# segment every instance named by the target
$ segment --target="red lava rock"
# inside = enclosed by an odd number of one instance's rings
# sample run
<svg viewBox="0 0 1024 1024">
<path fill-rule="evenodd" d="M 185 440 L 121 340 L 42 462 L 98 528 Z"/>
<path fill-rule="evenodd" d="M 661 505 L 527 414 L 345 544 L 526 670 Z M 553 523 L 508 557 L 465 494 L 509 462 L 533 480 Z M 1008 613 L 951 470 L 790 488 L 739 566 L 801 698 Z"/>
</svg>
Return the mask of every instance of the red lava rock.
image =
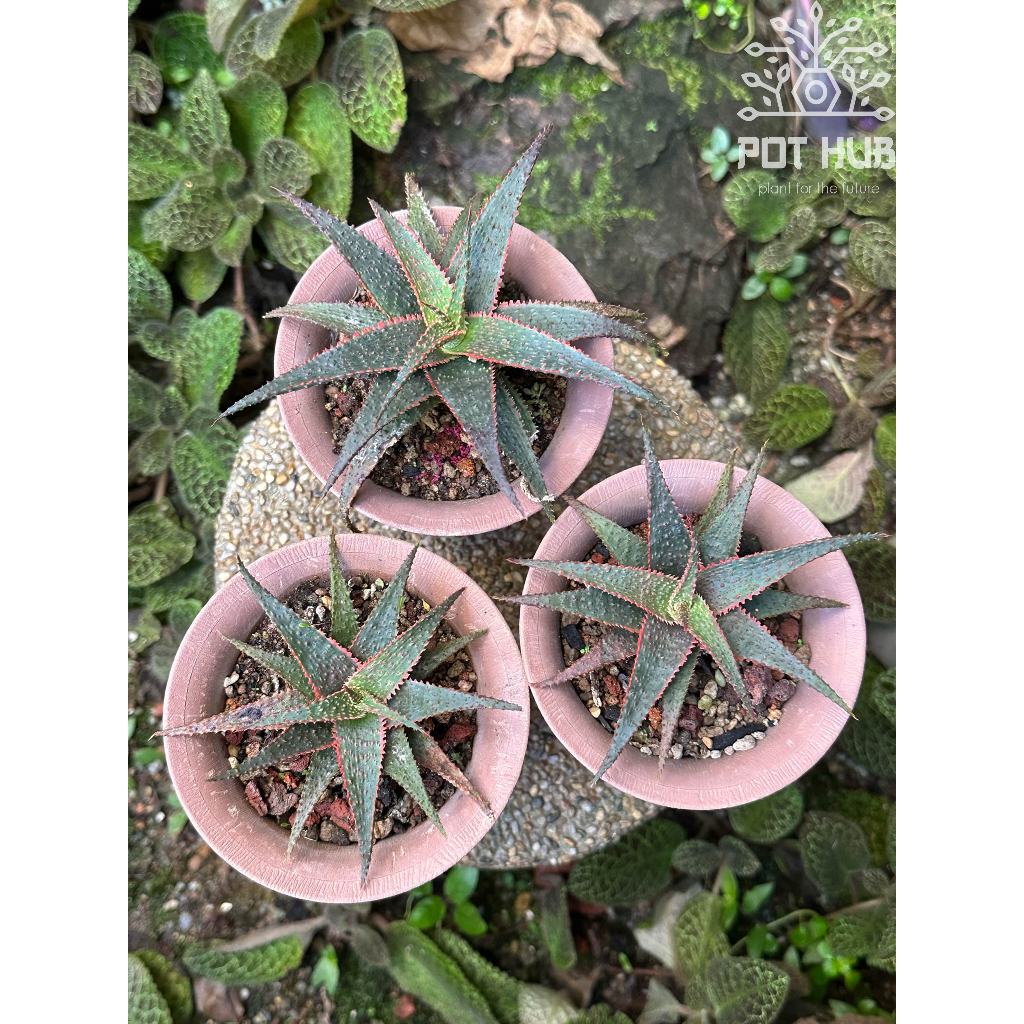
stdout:
<svg viewBox="0 0 1024 1024">
<path fill-rule="evenodd" d="M 787 617 L 780 621 L 778 627 L 778 636 L 783 642 L 790 643 L 794 642 L 799 638 L 800 632 L 800 624 L 795 618 Z"/>
<path fill-rule="evenodd" d="M 245 785 L 245 795 L 252 806 L 261 817 L 267 815 L 268 811 L 267 806 L 259 789 L 254 781 L 251 781 Z"/>
<path fill-rule="evenodd" d="M 399 1019 L 406 1019 L 412 1016 L 416 1011 L 416 1006 L 410 996 L 404 994 L 393 1004 L 393 1015 Z"/>
<path fill-rule="evenodd" d="M 623 689 L 618 677 L 609 673 L 604 676 L 603 681 L 607 691 L 607 695 L 609 702 L 617 705 L 621 700 L 623 696 Z"/>
<path fill-rule="evenodd" d="M 230 745 L 238 746 L 242 741 L 244 734 L 242 731 L 236 731 L 234 732 L 226 732 L 224 735 L 226 742 Z"/>
<path fill-rule="evenodd" d="M 475 476 L 476 470 L 474 461 L 468 457 L 463 457 L 454 464 L 457 471 L 462 475 L 467 478 Z"/>
<path fill-rule="evenodd" d="M 285 771 L 290 772 L 300 773 L 308 767 L 311 759 L 311 753 L 306 753 L 299 756 L 292 761 L 282 762 L 281 766 Z"/>
<path fill-rule="evenodd" d="M 452 437 L 443 435 L 438 435 L 431 439 L 425 440 L 422 444 L 423 450 L 430 454 L 440 455 L 446 457 L 451 456 L 457 450 L 458 444 L 456 440 Z"/>
<path fill-rule="evenodd" d="M 604 564 L 606 561 L 606 557 L 595 551 L 591 556 L 590 561 L 596 564 Z"/>
<path fill-rule="evenodd" d="M 754 705 L 758 705 L 763 702 L 767 689 L 773 681 L 771 670 L 762 665 L 752 664 L 742 670 L 743 681 L 751 700 Z"/>
<path fill-rule="evenodd" d="M 700 709 L 695 705 L 685 705 L 678 723 L 678 728 L 688 730 L 693 737 L 704 724 L 704 716 Z"/>
<path fill-rule="evenodd" d="M 440 743 L 442 750 L 448 752 L 451 748 L 475 735 L 476 729 L 475 725 L 467 723 L 455 723 L 447 729 Z"/>
<path fill-rule="evenodd" d="M 654 728 L 660 730 L 662 722 L 662 710 L 656 707 L 652 707 L 648 713 L 648 718 Z"/>
<path fill-rule="evenodd" d="M 355 821 L 348 801 L 342 798 L 336 798 L 331 802 L 326 811 L 327 815 L 338 826 L 349 831 L 355 829 Z"/>
<path fill-rule="evenodd" d="M 159 718 L 162 717 L 163 713 L 164 706 L 162 701 L 153 706 L 152 710 L 155 717 Z"/>
<path fill-rule="evenodd" d="M 771 700 L 778 703 L 783 703 L 789 700 L 795 692 L 797 687 L 796 683 L 790 679 L 786 678 L 782 678 L 777 680 L 773 679 L 768 687 L 768 695 Z"/>
<path fill-rule="evenodd" d="M 267 804 L 270 814 L 277 816 L 284 814 L 298 803 L 298 797 L 296 793 L 289 791 L 282 783 L 272 782 L 267 800 Z"/>
</svg>

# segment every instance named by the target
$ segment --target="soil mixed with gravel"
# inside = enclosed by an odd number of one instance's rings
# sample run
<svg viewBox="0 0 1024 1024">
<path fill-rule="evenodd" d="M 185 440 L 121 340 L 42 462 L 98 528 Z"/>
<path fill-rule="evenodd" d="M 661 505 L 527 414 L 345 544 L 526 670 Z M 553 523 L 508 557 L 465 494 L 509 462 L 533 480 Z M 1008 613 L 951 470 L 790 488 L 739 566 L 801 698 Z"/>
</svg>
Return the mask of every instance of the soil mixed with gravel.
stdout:
<svg viewBox="0 0 1024 1024">
<path fill-rule="evenodd" d="M 291 828 L 311 757 L 310 753 L 273 767 L 257 769 L 239 776 L 248 801 L 260 816 L 270 817 L 283 827 Z M 342 779 L 338 774 L 313 809 L 302 832 L 303 838 L 343 845 L 357 842 L 355 824 Z M 402 833 L 424 820 L 425 813 L 407 792 L 382 771 L 375 805 L 373 835 L 375 840 Z M 468 764 L 476 731 L 475 711 L 458 711 L 440 714 L 420 723 L 461 770 Z M 226 710 L 233 710 L 275 691 L 283 683 L 276 675 L 243 653 L 225 682 Z M 319 631 L 327 633 L 330 622 L 329 582 L 313 580 L 299 586 L 285 602 Z M 477 677 L 466 647 L 440 665 L 426 681 L 466 692 L 475 692 Z M 281 733 L 267 730 L 250 730 L 226 734 L 228 760 L 232 768 L 241 765 Z M 348 581 L 359 622 L 364 622 L 384 591 L 383 581 L 356 575 Z M 264 618 L 247 640 L 250 645 L 276 653 L 289 653 L 282 636 L 269 619 Z M 441 808 L 456 789 L 434 772 L 422 771 L 423 782 L 435 808 Z M 426 613 L 423 601 L 407 591 L 399 619 L 399 632 L 404 632 Z M 451 626 L 442 620 L 428 648 L 457 637 Z"/>
<path fill-rule="evenodd" d="M 670 752 L 671 757 L 718 758 L 751 749 L 781 720 L 784 705 L 796 690 L 797 682 L 779 671 L 748 662 L 740 663 L 744 684 L 752 700 L 752 708 L 746 707 L 735 689 L 705 653 L 698 662 L 671 739 Z M 614 731 L 636 659 L 631 656 L 573 679 L 573 685 L 594 718 L 610 733 Z M 562 651 L 567 666 L 600 642 L 611 628 L 597 621 L 564 612 L 562 616 Z M 659 756 L 664 722 L 661 696 L 628 742 L 643 754 Z M 767 620 L 762 624 L 805 664 L 810 660 L 811 648 L 800 640 L 800 621 L 798 613 Z M 619 564 L 600 541 L 584 560 L 602 564 Z M 741 543 L 741 555 L 762 550 L 756 538 L 745 534 Z M 631 532 L 647 542 L 649 529 L 646 521 L 631 527 Z M 578 589 L 583 585 L 570 581 L 568 589 Z"/>
<path fill-rule="evenodd" d="M 381 486 L 400 494 L 426 500 L 462 500 L 488 496 L 499 492 L 499 487 L 466 433 L 443 402 L 430 409 L 392 445 L 383 454 L 369 477 Z M 564 410 L 567 382 L 564 378 L 506 367 L 502 371 L 524 400 L 533 418 L 537 431 L 531 442 L 538 458 L 551 442 Z M 338 455 L 372 384 L 370 377 L 358 376 L 330 381 L 324 386 L 325 406 L 331 417 L 334 452 Z M 526 300 L 528 296 L 516 282 L 503 283 L 498 294 L 498 302 Z M 508 480 L 512 483 L 522 474 L 502 452 L 502 465 Z"/>
</svg>

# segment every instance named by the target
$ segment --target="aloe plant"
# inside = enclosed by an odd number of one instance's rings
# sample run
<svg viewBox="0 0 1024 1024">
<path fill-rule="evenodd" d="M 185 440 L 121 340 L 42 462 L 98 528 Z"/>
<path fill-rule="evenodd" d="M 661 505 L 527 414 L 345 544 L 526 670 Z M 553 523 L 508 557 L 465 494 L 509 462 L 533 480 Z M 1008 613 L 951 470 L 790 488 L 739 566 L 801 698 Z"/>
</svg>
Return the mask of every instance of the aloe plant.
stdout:
<svg viewBox="0 0 1024 1024">
<path fill-rule="evenodd" d="M 489 804 L 418 723 L 438 713 L 485 708 L 520 711 L 518 704 L 438 686 L 423 681 L 448 657 L 487 631 L 478 631 L 425 649 L 436 628 L 464 590 L 457 590 L 406 631 L 397 633 L 405 588 L 417 549 L 409 554 L 360 628 L 333 538 L 330 542 L 331 635 L 324 635 L 260 585 L 239 560 L 241 575 L 294 656 L 270 653 L 229 637 L 232 644 L 286 681 L 281 691 L 236 709 L 159 733 L 167 738 L 258 729 L 281 733 L 258 753 L 215 778 L 231 778 L 311 752 L 312 756 L 295 814 L 288 847 L 290 853 L 313 808 L 339 772 L 343 777 L 361 854 L 361 879 L 365 879 L 371 856 L 374 807 L 382 770 L 405 789 L 444 836 L 444 829 L 422 781 L 419 768 L 431 770 L 470 796 L 490 815 Z"/>
<path fill-rule="evenodd" d="M 642 333 L 618 317 L 638 317 L 631 311 L 584 302 L 497 302 L 497 298 L 519 204 L 542 143 L 550 128 L 545 128 L 480 208 L 467 204 L 448 233 L 443 233 L 414 180 L 407 175 L 408 224 L 370 202 L 378 221 L 397 256 L 393 256 L 333 215 L 294 195 L 284 192 L 350 263 L 371 301 L 297 303 L 272 311 L 268 316 L 289 317 L 323 326 L 336 333 L 339 342 L 303 364 L 288 371 L 231 406 L 223 415 L 230 415 L 260 401 L 348 376 L 369 376 L 373 382 L 323 489 L 324 495 L 344 473 L 340 495 L 346 508 L 385 449 L 439 399 L 448 406 L 506 497 L 522 512 L 519 500 L 501 465 L 501 449 L 513 461 L 532 495 L 548 504 L 552 500 L 531 443 L 536 428 L 524 402 L 505 371 L 506 366 L 598 383 L 650 401 L 659 402 L 639 385 L 574 348 L 569 342 L 599 336 L 642 339 Z"/>
<path fill-rule="evenodd" d="M 516 564 L 543 569 L 586 585 L 582 589 L 501 599 L 581 615 L 611 627 L 602 644 L 553 677 L 534 685 L 553 686 L 626 657 L 635 657 L 635 664 L 609 749 L 595 777 L 600 779 L 614 762 L 657 700 L 664 695 L 660 761 L 664 764 L 684 699 L 701 653 L 707 652 L 748 708 L 752 705 L 737 661 L 744 660 L 779 670 L 825 695 L 845 711 L 851 710 L 831 686 L 787 649 L 761 623 L 762 619 L 809 608 L 840 607 L 836 600 L 768 589 L 794 569 L 830 552 L 880 536 L 870 533 L 813 540 L 789 547 L 738 556 L 744 520 L 763 452 L 730 499 L 733 460 L 726 466 L 707 509 L 697 518 L 681 514 L 667 486 L 646 429 L 644 435 L 650 531 L 647 545 L 627 529 L 574 500 L 569 501 L 607 547 L 617 564 L 512 558 Z"/>
</svg>

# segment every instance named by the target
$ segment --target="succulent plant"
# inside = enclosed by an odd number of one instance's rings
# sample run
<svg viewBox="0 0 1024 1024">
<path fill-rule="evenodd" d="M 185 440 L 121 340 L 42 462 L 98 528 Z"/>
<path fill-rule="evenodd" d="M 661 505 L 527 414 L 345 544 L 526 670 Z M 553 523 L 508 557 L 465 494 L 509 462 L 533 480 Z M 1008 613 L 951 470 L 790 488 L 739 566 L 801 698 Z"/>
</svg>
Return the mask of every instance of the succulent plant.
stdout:
<svg viewBox="0 0 1024 1024">
<path fill-rule="evenodd" d="M 591 381 L 658 403 L 656 398 L 626 377 L 587 356 L 568 342 L 598 336 L 642 339 L 641 331 L 614 316 L 639 316 L 629 311 L 587 302 L 497 302 L 507 252 L 521 197 L 548 129 L 544 130 L 478 210 L 471 201 L 444 236 L 412 176 L 407 177 L 408 225 L 371 202 L 375 214 L 397 258 L 330 213 L 285 192 L 351 265 L 372 301 L 297 303 L 272 311 L 269 316 L 290 317 L 320 325 L 338 334 L 338 343 L 232 405 L 226 416 L 263 400 L 349 376 L 369 375 L 373 382 L 322 492 L 326 493 L 344 473 L 340 495 L 346 508 L 384 450 L 439 399 L 449 407 L 502 491 L 521 510 L 518 498 L 502 467 L 500 449 L 519 467 L 524 484 L 538 500 L 551 501 L 531 440 L 536 428 L 523 400 L 503 368 L 507 367 Z"/>
<path fill-rule="evenodd" d="M 239 560 L 241 576 L 283 638 L 294 657 L 266 652 L 239 640 L 228 638 L 238 649 L 281 677 L 287 683 L 280 691 L 239 708 L 159 733 L 171 737 L 254 729 L 281 731 L 280 735 L 253 756 L 215 778 L 227 779 L 312 752 L 288 845 L 291 850 L 316 803 L 339 772 L 343 777 L 361 853 L 361 878 L 365 878 L 370 862 L 375 799 L 382 770 L 405 789 L 444 836 L 444 828 L 420 777 L 419 766 L 435 772 L 474 799 L 490 815 L 488 803 L 418 723 L 438 713 L 485 708 L 520 711 L 519 705 L 434 685 L 423 681 L 448 657 L 487 631 L 479 631 L 426 648 L 438 624 L 463 592 L 461 588 L 427 612 L 415 625 L 398 635 L 398 623 L 406 585 L 417 548 L 409 554 L 360 628 L 333 538 L 330 542 L 331 635 L 324 635 L 260 585 Z"/>
<path fill-rule="evenodd" d="M 703 162 L 709 165 L 711 181 L 718 182 L 725 176 L 731 163 L 737 163 L 739 155 L 739 147 L 732 144 L 729 129 L 717 124 L 711 131 L 709 144 L 701 150 L 700 157 Z"/>
<path fill-rule="evenodd" d="M 611 745 L 595 777 L 600 778 L 614 762 L 658 698 L 664 694 L 660 760 L 663 765 L 691 678 L 703 651 L 709 655 L 748 707 L 752 706 L 736 659 L 775 668 L 819 691 L 848 713 L 850 709 L 833 688 L 769 633 L 759 620 L 804 609 L 842 606 L 835 600 L 768 589 L 791 571 L 823 555 L 880 535 L 860 534 L 811 540 L 789 547 L 738 556 L 743 523 L 763 452 L 730 499 L 733 460 L 726 466 L 707 509 L 699 517 L 682 515 L 667 487 L 650 438 L 644 430 L 650 532 L 647 546 L 627 529 L 574 500 L 569 501 L 609 550 L 616 564 L 512 558 L 518 564 L 545 570 L 587 585 L 582 589 L 502 599 L 579 615 L 605 623 L 610 628 L 603 642 L 557 675 L 534 685 L 555 685 L 628 656 L 636 660 Z"/>
</svg>

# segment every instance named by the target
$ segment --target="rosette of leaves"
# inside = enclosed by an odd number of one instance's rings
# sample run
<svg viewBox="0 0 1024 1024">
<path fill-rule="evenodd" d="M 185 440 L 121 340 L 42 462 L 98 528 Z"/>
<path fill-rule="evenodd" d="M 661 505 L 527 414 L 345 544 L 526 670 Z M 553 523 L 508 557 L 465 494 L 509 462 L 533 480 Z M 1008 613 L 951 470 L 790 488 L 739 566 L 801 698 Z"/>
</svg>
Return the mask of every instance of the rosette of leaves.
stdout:
<svg viewBox="0 0 1024 1024">
<path fill-rule="evenodd" d="M 700 39 L 705 47 L 717 53 L 734 53 L 744 48 L 753 37 L 755 26 L 755 5 L 753 0 L 684 0 L 684 8 L 691 13 L 694 19 L 694 38 Z"/>
<path fill-rule="evenodd" d="M 311 752 L 312 756 L 287 846 L 290 853 L 314 806 L 337 775 L 342 774 L 355 823 L 361 860 L 361 879 L 365 879 L 372 853 L 374 806 L 382 770 L 405 789 L 444 836 L 445 832 L 420 776 L 420 768 L 434 771 L 476 801 L 490 815 L 488 803 L 418 723 L 438 713 L 486 708 L 519 711 L 517 704 L 437 686 L 422 681 L 446 658 L 482 634 L 477 632 L 439 645 L 424 653 L 434 631 L 463 591 L 458 589 L 402 634 L 398 633 L 399 615 L 417 548 L 410 553 L 361 627 L 357 627 L 357 619 L 333 538 L 329 541 L 331 609 L 330 636 L 324 635 L 261 586 L 239 561 L 239 572 L 286 643 L 293 656 L 271 654 L 234 639 L 229 642 L 283 679 L 282 691 L 242 707 L 160 733 L 168 738 L 260 728 L 280 733 L 257 754 L 216 778 L 228 779 Z"/>
<path fill-rule="evenodd" d="M 730 132 L 723 126 L 717 125 L 712 129 L 708 145 L 701 150 L 700 157 L 702 161 L 709 165 L 709 173 L 712 181 L 717 182 L 724 178 L 731 163 L 737 163 L 739 156 L 739 147 L 732 144 Z"/>
<path fill-rule="evenodd" d="M 767 292 L 771 297 L 780 302 L 786 302 L 793 294 L 792 281 L 801 276 L 806 271 L 809 264 L 809 257 L 804 253 L 796 253 L 785 267 L 778 274 L 766 269 L 756 270 L 754 274 L 745 281 L 741 289 L 741 297 L 746 300 L 756 299 Z"/>
<path fill-rule="evenodd" d="M 497 297 L 518 206 L 548 128 L 543 131 L 480 208 L 468 204 L 445 236 L 411 176 L 407 177 L 408 224 L 370 202 L 378 221 L 395 250 L 395 257 L 326 210 L 285 193 L 349 262 L 370 298 L 369 302 L 294 303 L 268 313 L 321 325 L 336 334 L 338 343 L 230 406 L 225 416 L 269 398 L 320 385 L 328 379 L 364 375 L 372 384 L 323 489 L 324 495 L 342 477 L 339 496 L 345 509 L 386 448 L 438 400 L 445 403 L 469 438 L 504 495 L 521 511 L 520 501 L 501 464 L 502 450 L 520 471 L 525 488 L 547 506 L 552 500 L 531 441 L 537 429 L 505 366 L 594 382 L 655 402 L 659 401 L 636 383 L 579 351 L 570 342 L 597 336 L 642 339 L 641 331 L 609 314 L 630 315 L 630 311 L 588 303 L 498 302 Z"/>
<path fill-rule="evenodd" d="M 738 663 L 744 660 L 778 670 L 821 693 L 847 713 L 851 709 L 823 678 L 801 662 L 760 624 L 765 618 L 803 609 L 842 606 L 831 599 L 769 589 L 796 568 L 822 556 L 879 535 L 858 534 L 814 540 L 744 556 L 738 555 L 746 511 L 764 452 L 730 497 L 734 462 L 727 464 L 708 506 L 692 526 L 679 509 L 666 484 L 650 438 L 644 430 L 649 537 L 647 545 L 628 530 L 578 502 L 570 503 L 607 547 L 618 565 L 516 558 L 515 563 L 542 569 L 585 585 L 582 589 L 503 599 L 597 620 L 611 628 L 602 643 L 552 678 L 533 685 L 553 686 L 628 656 L 636 660 L 609 749 L 595 776 L 599 779 L 615 761 L 657 700 L 663 697 L 660 760 L 664 764 L 698 659 L 706 652 L 749 708 L 751 704 Z"/>
</svg>

